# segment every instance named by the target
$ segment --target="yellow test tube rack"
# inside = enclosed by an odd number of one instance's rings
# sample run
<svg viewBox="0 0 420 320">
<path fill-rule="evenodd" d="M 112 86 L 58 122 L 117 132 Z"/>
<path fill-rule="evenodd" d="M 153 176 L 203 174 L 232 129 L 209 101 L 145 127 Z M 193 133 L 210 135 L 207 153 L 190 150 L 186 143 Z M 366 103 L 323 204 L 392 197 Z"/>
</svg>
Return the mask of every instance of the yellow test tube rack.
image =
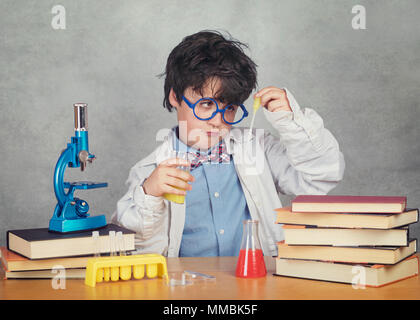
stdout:
<svg viewBox="0 0 420 320">
<path fill-rule="evenodd" d="M 97 282 L 109 282 L 107 281 L 129 280 L 133 277 L 136 279 L 143 279 L 146 272 L 147 278 L 152 278 L 159 277 L 168 279 L 166 260 L 162 255 L 156 254 L 143 254 L 139 255 L 119 256 L 89 258 L 87 263 L 85 280 L 85 284 L 92 287 L 95 287 Z"/>
</svg>

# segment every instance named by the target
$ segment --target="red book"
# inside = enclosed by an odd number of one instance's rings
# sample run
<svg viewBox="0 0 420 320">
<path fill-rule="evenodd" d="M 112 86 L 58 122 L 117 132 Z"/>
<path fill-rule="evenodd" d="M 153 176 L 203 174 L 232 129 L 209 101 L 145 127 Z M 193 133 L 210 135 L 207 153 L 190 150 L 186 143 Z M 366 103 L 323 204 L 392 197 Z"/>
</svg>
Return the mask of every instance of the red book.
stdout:
<svg viewBox="0 0 420 320">
<path fill-rule="evenodd" d="M 347 196 L 324 195 L 298 195 L 292 202 L 292 212 L 338 212 L 361 213 L 401 213 L 405 211 L 406 207 L 406 197 L 402 196 L 353 196 L 345 195 Z"/>
</svg>

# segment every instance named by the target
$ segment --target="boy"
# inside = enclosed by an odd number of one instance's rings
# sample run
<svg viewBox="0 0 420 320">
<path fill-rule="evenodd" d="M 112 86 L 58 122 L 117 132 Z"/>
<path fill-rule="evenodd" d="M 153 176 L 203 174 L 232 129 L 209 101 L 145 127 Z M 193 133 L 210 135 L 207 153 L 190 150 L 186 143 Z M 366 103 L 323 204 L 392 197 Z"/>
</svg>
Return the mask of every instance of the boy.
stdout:
<svg viewBox="0 0 420 320">
<path fill-rule="evenodd" d="M 242 121 L 248 113 L 243 104 L 256 86 L 256 65 L 243 51 L 244 44 L 226 38 L 219 33 L 211 31 L 202 31 L 185 38 L 169 55 L 165 72 L 164 105 L 169 111 L 176 110 L 179 125 L 172 129 L 155 151 L 132 168 L 127 181 L 128 191 L 119 201 L 112 220 L 136 232 L 136 246 L 140 252 L 155 252 L 169 257 L 186 256 L 235 256 L 239 254 L 243 220 L 252 219 L 259 221 L 259 235 L 264 255 L 276 255 L 276 242 L 284 239 L 281 225 L 275 224 L 276 215 L 274 209 L 282 206 L 278 194 L 327 194 L 343 177 L 344 161 L 337 142 L 330 132 L 323 127 L 323 121 L 316 112 L 308 108 L 303 112 L 290 92 L 286 89 L 271 87 L 261 89 L 253 96 L 260 98 L 266 118 L 277 131 L 279 138 L 267 133 L 258 135 L 255 131 L 248 136 L 249 131 L 232 126 Z M 168 159 L 168 154 L 173 150 L 186 150 L 195 155 L 192 160 Z M 181 205 L 163 199 L 165 193 L 185 195 L 185 203 Z M 247 162 L 247 153 L 254 148 L 262 161 Z M 178 165 L 191 166 L 190 172 L 179 169 Z"/>
</svg>

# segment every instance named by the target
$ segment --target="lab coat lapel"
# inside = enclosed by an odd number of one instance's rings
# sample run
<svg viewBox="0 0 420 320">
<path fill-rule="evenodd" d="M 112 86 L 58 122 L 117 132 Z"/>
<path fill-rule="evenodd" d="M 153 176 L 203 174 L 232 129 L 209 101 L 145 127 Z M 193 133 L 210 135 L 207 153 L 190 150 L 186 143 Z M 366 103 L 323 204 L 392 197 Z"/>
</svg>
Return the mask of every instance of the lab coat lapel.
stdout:
<svg viewBox="0 0 420 320">
<path fill-rule="evenodd" d="M 170 207 L 169 224 L 169 250 L 178 250 L 178 252 L 172 252 L 171 256 L 179 256 L 179 250 L 185 222 L 185 212 L 186 208 L 185 204 L 178 204 L 171 201 L 167 201 Z"/>
</svg>

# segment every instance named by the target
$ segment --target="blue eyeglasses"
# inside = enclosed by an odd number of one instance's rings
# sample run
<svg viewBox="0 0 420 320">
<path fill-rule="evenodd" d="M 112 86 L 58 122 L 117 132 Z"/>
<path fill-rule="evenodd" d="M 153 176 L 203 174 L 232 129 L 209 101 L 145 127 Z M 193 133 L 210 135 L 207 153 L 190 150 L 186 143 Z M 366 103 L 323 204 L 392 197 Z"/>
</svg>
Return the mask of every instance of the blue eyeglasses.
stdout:
<svg viewBox="0 0 420 320">
<path fill-rule="evenodd" d="M 217 101 L 212 98 L 202 98 L 194 103 L 192 103 L 187 99 L 183 96 L 182 97 L 183 101 L 192 109 L 195 117 L 200 120 L 209 120 L 213 118 L 220 112 L 225 123 L 233 125 L 238 123 L 248 116 L 248 112 L 243 104 L 238 105 L 232 104 L 228 105 L 222 109 L 219 108 Z"/>
</svg>

